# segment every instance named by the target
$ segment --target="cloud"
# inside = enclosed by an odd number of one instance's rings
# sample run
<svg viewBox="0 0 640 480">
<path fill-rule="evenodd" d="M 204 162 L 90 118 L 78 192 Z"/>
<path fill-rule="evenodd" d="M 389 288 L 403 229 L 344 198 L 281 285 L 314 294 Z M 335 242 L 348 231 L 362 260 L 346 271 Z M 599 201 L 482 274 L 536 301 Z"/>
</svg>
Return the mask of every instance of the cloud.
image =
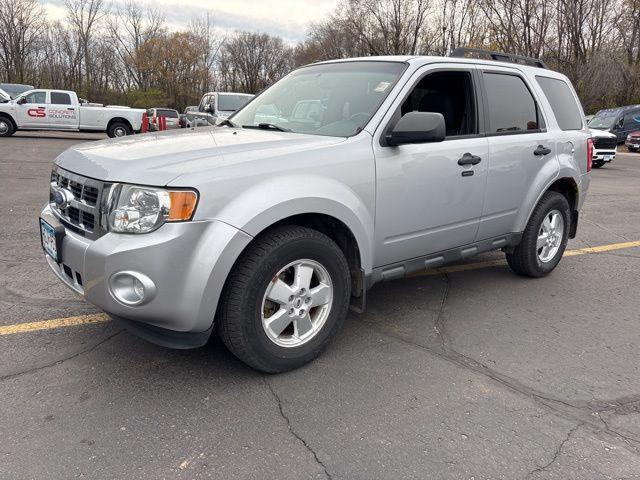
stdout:
<svg viewBox="0 0 640 480">
<path fill-rule="evenodd" d="M 295 43 L 304 39 L 309 23 L 321 20 L 334 10 L 339 0 L 235 0 L 231 2 L 212 0 L 138 0 L 139 4 L 157 9 L 164 15 L 167 25 L 173 29 L 182 29 L 188 26 L 191 20 L 209 15 L 215 27 L 223 31 L 230 32 L 238 30 L 258 31 L 280 36 L 287 42 Z M 50 17 L 57 19 L 64 19 L 64 0 L 40 0 Z M 115 0 L 114 4 L 123 3 L 124 0 Z"/>
</svg>

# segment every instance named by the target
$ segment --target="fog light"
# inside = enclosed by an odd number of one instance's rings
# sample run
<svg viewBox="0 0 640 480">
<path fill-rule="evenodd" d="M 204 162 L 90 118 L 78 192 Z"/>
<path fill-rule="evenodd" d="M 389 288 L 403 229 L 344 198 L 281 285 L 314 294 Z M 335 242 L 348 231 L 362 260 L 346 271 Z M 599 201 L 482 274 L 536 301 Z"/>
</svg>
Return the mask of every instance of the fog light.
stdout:
<svg viewBox="0 0 640 480">
<path fill-rule="evenodd" d="M 134 306 L 141 305 L 148 302 L 155 296 L 156 288 L 152 280 L 148 277 L 138 272 L 130 271 L 121 271 L 112 275 L 109 281 L 110 292 L 116 300 L 128 306 Z"/>
</svg>

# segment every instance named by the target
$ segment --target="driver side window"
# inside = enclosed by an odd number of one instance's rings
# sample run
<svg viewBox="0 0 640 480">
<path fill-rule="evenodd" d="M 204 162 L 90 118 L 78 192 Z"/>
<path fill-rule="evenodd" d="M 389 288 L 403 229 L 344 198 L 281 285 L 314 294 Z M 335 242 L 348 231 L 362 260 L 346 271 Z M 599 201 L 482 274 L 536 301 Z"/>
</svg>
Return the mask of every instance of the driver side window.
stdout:
<svg viewBox="0 0 640 480">
<path fill-rule="evenodd" d="M 476 104 L 471 73 L 467 71 L 439 71 L 427 75 L 420 80 L 401 106 L 401 116 L 413 111 L 441 113 L 445 120 L 447 137 L 477 134 L 478 130 L 476 118 Z"/>
<path fill-rule="evenodd" d="M 31 104 L 44 104 L 46 101 L 46 92 L 42 91 L 37 91 L 29 94 L 24 97 L 26 101 L 26 103 Z"/>
</svg>

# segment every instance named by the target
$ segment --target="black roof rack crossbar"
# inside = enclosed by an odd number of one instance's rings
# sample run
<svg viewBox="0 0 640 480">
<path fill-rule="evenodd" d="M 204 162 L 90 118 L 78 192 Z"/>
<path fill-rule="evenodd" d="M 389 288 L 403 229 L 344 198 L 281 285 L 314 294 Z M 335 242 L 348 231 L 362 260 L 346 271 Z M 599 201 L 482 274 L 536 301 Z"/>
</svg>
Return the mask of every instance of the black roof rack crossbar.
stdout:
<svg viewBox="0 0 640 480">
<path fill-rule="evenodd" d="M 487 59 L 495 61 L 514 63 L 548 69 L 547 65 L 542 60 L 535 58 L 513 54 L 481 49 L 472 48 L 458 47 L 449 54 L 449 57 L 466 58 L 478 58 Z"/>
</svg>

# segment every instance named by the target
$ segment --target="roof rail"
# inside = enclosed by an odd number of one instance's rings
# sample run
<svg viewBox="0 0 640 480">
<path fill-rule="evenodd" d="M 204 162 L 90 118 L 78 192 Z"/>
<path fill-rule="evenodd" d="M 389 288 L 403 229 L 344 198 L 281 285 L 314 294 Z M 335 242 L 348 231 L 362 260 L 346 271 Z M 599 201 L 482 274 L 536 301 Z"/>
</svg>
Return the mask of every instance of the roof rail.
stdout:
<svg viewBox="0 0 640 480">
<path fill-rule="evenodd" d="M 461 47 L 458 47 L 449 54 L 449 57 L 466 58 L 478 58 L 504 62 L 514 63 L 548 69 L 547 65 L 540 59 L 513 54 L 481 49 Z"/>
</svg>

